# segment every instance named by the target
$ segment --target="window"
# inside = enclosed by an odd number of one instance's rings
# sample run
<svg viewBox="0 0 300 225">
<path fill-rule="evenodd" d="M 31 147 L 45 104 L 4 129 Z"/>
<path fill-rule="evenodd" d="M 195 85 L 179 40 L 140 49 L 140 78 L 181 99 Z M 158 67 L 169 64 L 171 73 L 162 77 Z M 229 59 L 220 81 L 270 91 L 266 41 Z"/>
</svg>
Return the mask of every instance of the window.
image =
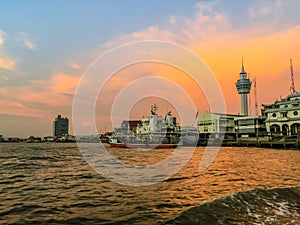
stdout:
<svg viewBox="0 0 300 225">
<path fill-rule="evenodd" d="M 283 117 L 287 117 L 287 112 L 282 112 L 281 115 Z"/>
<path fill-rule="evenodd" d="M 298 115 L 298 111 L 295 111 L 294 110 L 293 115 L 297 116 Z"/>
<path fill-rule="evenodd" d="M 273 112 L 272 117 L 276 117 L 276 113 L 274 113 Z"/>
</svg>

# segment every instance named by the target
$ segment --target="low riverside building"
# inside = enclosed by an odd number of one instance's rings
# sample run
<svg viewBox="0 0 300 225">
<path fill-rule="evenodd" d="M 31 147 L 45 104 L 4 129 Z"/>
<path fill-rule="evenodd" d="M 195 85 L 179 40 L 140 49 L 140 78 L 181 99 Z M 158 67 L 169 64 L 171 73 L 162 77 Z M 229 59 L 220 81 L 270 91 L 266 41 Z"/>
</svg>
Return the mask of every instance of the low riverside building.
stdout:
<svg viewBox="0 0 300 225">
<path fill-rule="evenodd" d="M 235 128 L 237 137 L 250 137 L 263 136 L 267 135 L 267 132 L 265 123 L 266 117 L 264 116 L 244 116 L 242 117 L 238 117 L 234 118 L 235 124 Z"/>
<path fill-rule="evenodd" d="M 240 117 L 240 115 L 225 114 L 219 113 L 205 112 L 207 113 L 202 114 L 197 117 L 198 130 L 200 135 L 200 139 L 207 138 L 212 135 L 213 135 L 214 138 L 218 138 L 220 133 L 224 133 L 225 135 L 225 139 L 229 138 L 234 138 L 235 136 L 235 124 L 234 120 L 236 117 Z"/>
<path fill-rule="evenodd" d="M 20 142 L 23 140 L 21 138 L 17 137 L 8 137 L 4 140 L 7 142 Z"/>
<path fill-rule="evenodd" d="M 42 138 L 41 137 L 37 137 L 32 136 L 28 137 L 25 141 L 25 142 L 30 143 L 35 143 L 42 142 Z"/>
<path fill-rule="evenodd" d="M 266 118 L 266 122 L 265 120 L 267 132 L 272 136 L 295 136 L 299 135 L 300 129 L 300 92 L 296 92 L 287 96 L 286 98 L 276 101 L 272 104 L 267 105 L 263 105 L 262 113 Z"/>
</svg>

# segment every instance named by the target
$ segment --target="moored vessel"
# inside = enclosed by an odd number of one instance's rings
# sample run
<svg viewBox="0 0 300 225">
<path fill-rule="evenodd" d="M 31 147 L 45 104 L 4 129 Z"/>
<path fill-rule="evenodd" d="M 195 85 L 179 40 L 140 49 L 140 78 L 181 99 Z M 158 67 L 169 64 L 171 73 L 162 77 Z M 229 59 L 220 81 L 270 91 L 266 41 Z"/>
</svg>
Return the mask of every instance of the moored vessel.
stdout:
<svg viewBox="0 0 300 225">
<path fill-rule="evenodd" d="M 111 147 L 132 148 L 142 148 L 159 149 L 163 149 L 176 148 L 179 142 L 180 132 L 180 126 L 177 125 L 176 121 L 176 117 L 173 117 L 171 112 L 167 113 L 164 118 L 157 114 L 157 106 L 154 104 L 151 108 L 151 112 L 149 116 L 141 118 L 143 120 L 138 121 L 135 126 L 131 127 L 130 125 L 130 121 L 123 121 L 120 128 L 116 128 L 110 138 L 109 143 Z"/>
</svg>

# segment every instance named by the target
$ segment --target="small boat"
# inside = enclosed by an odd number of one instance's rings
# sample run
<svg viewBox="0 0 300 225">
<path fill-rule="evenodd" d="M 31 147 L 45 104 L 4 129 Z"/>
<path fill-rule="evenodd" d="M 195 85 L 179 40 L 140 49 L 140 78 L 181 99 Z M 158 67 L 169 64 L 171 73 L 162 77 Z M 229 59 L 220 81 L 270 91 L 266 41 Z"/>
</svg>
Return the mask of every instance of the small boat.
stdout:
<svg viewBox="0 0 300 225">
<path fill-rule="evenodd" d="M 156 113 L 157 109 L 155 103 L 151 108 L 151 112 L 150 116 L 144 117 L 136 123 L 130 123 L 130 121 L 123 121 L 120 128 L 116 128 L 109 139 L 109 143 L 111 147 L 128 148 L 135 148 L 166 149 L 175 148 L 178 146 L 180 138 L 180 127 L 176 123 L 176 117 L 172 116 L 171 112 L 167 113 L 164 118 L 160 116 Z M 136 126 L 130 128 L 130 124 L 135 124 Z"/>
</svg>

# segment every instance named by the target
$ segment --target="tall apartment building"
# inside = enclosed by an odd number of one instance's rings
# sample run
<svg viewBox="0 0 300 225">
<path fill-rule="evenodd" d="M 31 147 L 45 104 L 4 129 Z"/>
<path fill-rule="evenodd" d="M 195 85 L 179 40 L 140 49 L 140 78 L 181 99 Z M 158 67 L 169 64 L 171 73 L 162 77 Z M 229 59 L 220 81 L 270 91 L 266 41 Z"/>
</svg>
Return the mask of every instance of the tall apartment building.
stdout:
<svg viewBox="0 0 300 225">
<path fill-rule="evenodd" d="M 68 134 L 69 123 L 69 119 L 67 117 L 63 118 L 62 119 L 61 115 L 58 115 L 53 122 L 53 136 L 56 137 L 61 137 Z"/>
</svg>

